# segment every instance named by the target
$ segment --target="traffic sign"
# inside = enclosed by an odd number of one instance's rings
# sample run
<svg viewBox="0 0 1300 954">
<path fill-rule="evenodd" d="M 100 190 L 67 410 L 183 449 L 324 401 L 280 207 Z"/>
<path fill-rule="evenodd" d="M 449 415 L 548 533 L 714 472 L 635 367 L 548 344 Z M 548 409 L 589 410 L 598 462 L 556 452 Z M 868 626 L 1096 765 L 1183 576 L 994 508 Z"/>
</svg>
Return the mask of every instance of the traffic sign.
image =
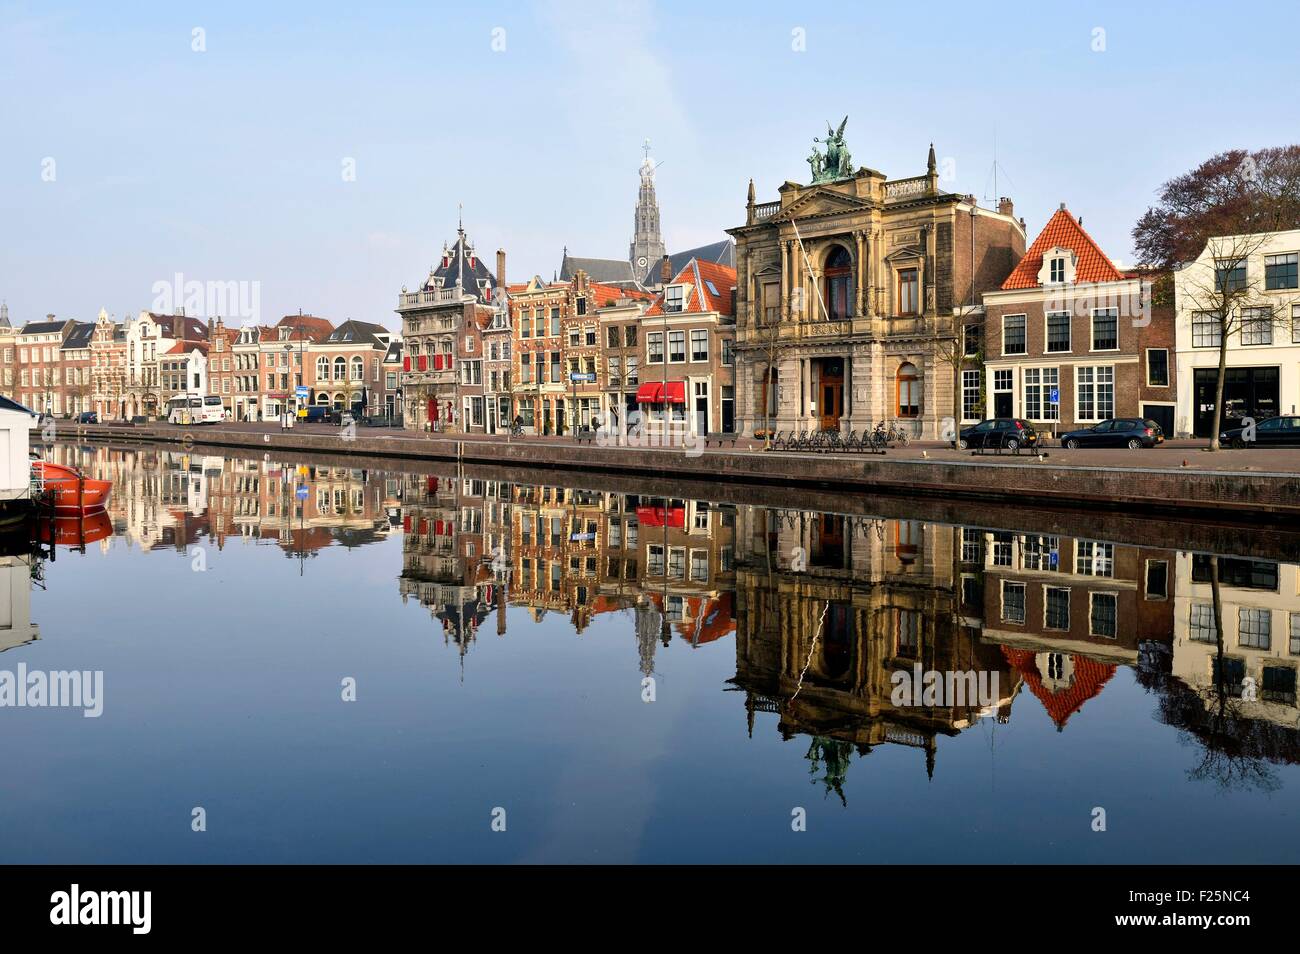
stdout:
<svg viewBox="0 0 1300 954">
<path fill-rule="evenodd" d="M 571 372 L 570 379 L 573 382 L 594 382 L 597 376 L 593 373 L 585 373 Z"/>
<path fill-rule="evenodd" d="M 308 387 L 300 385 L 295 388 L 296 397 L 301 400 L 305 400 L 309 397 L 310 391 Z"/>
<path fill-rule="evenodd" d="M 1049 403 L 1059 403 L 1059 387 L 1054 386 L 1049 389 Z"/>
<path fill-rule="evenodd" d="M 300 500 L 306 500 L 309 495 L 309 490 L 308 486 L 304 484 L 301 484 L 296 487 L 295 494 L 296 498 Z"/>
</svg>

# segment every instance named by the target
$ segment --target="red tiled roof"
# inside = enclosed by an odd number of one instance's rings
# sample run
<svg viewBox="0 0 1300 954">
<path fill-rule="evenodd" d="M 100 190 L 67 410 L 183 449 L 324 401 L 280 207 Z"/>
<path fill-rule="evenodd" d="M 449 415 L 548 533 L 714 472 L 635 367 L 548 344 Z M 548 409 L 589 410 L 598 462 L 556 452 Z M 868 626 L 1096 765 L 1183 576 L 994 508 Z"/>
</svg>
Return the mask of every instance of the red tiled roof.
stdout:
<svg viewBox="0 0 1300 954">
<path fill-rule="evenodd" d="M 721 315 L 732 315 L 734 310 L 733 291 L 737 277 L 736 269 L 721 264 L 693 259 L 668 284 L 672 285 L 686 283 L 691 285 L 689 300 L 684 303 L 683 313 L 716 312 Z M 647 315 L 662 315 L 666 293 L 657 298 L 655 302 L 647 311 Z M 714 287 L 710 291 L 709 282 Z"/>
<path fill-rule="evenodd" d="M 1042 267 L 1044 252 L 1056 247 L 1068 248 L 1076 253 L 1075 283 L 1091 283 L 1123 280 L 1124 277 L 1067 209 L 1062 207 L 1053 215 L 1014 270 L 1001 286 L 1002 290 L 1034 288 L 1039 286 L 1038 275 Z"/>
<path fill-rule="evenodd" d="M 180 354 L 192 351 L 199 351 L 206 355 L 208 351 L 208 346 L 207 342 L 182 340 L 176 342 L 165 354 Z"/>
<path fill-rule="evenodd" d="M 595 307 L 599 308 L 613 304 L 622 298 L 645 301 L 653 301 L 656 297 L 654 293 L 633 289 L 627 289 L 616 286 L 593 282 L 588 282 L 588 294 L 591 298 Z"/>
<path fill-rule="evenodd" d="M 1033 693 L 1040 701 L 1058 729 L 1062 729 L 1069 718 L 1081 709 L 1085 702 L 1099 694 L 1106 683 L 1114 674 L 1117 667 L 1080 655 L 1071 655 L 1074 679 L 1069 687 L 1055 691 L 1049 690 L 1044 684 L 1036 663 L 1036 652 L 1028 649 L 1014 649 L 1003 645 L 1002 650 L 1009 663 L 1020 671 Z"/>
</svg>

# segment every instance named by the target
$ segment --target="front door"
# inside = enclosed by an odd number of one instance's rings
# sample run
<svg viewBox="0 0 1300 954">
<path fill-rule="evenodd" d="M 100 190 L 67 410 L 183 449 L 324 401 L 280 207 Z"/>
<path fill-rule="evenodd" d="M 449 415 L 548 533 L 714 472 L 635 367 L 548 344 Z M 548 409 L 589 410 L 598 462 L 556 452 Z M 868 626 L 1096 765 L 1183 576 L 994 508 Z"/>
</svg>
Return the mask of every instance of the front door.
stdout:
<svg viewBox="0 0 1300 954">
<path fill-rule="evenodd" d="M 822 430 L 838 430 L 843 412 L 844 388 L 843 363 L 841 359 L 826 359 L 821 362 L 819 405 L 819 425 Z"/>
<path fill-rule="evenodd" d="M 1006 392 L 999 391 L 994 393 L 994 418 L 1005 418 L 1013 416 L 1013 393 L 1008 391 Z"/>
<path fill-rule="evenodd" d="M 1174 437 L 1174 407 L 1167 405 L 1157 405 L 1143 404 L 1142 409 L 1143 417 L 1154 421 L 1160 425 L 1167 439 Z"/>
</svg>

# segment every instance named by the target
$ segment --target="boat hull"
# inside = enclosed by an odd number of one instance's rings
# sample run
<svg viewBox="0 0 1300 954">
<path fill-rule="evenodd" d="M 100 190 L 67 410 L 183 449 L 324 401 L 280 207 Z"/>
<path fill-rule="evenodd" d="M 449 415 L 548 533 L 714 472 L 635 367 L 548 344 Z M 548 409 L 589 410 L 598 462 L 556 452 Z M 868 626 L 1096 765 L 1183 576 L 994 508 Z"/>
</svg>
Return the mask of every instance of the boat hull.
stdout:
<svg viewBox="0 0 1300 954">
<path fill-rule="evenodd" d="M 33 465 L 33 472 L 42 477 L 46 492 L 50 495 L 56 511 L 63 513 L 86 512 L 103 509 L 106 505 L 112 489 L 112 482 L 83 476 L 72 468 L 37 460 Z"/>
</svg>

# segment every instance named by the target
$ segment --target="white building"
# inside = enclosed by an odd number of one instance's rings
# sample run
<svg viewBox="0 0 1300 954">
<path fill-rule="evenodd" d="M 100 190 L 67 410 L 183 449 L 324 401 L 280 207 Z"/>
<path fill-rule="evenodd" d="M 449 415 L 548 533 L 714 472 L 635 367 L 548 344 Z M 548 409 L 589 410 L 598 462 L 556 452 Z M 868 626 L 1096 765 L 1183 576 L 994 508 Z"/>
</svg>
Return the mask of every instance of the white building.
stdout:
<svg viewBox="0 0 1300 954">
<path fill-rule="evenodd" d="M 1212 287 L 1217 273 L 1232 286 L 1246 290 L 1228 338 L 1222 427 L 1236 426 L 1244 416 L 1257 420 L 1300 411 L 1300 229 L 1254 236 L 1228 236 L 1211 238 L 1198 258 L 1175 271 L 1177 416 L 1176 434 L 1211 437 L 1220 348 L 1220 322 L 1207 307 L 1206 287 Z M 1226 260 L 1245 252 L 1245 262 L 1231 263 Z"/>
</svg>

